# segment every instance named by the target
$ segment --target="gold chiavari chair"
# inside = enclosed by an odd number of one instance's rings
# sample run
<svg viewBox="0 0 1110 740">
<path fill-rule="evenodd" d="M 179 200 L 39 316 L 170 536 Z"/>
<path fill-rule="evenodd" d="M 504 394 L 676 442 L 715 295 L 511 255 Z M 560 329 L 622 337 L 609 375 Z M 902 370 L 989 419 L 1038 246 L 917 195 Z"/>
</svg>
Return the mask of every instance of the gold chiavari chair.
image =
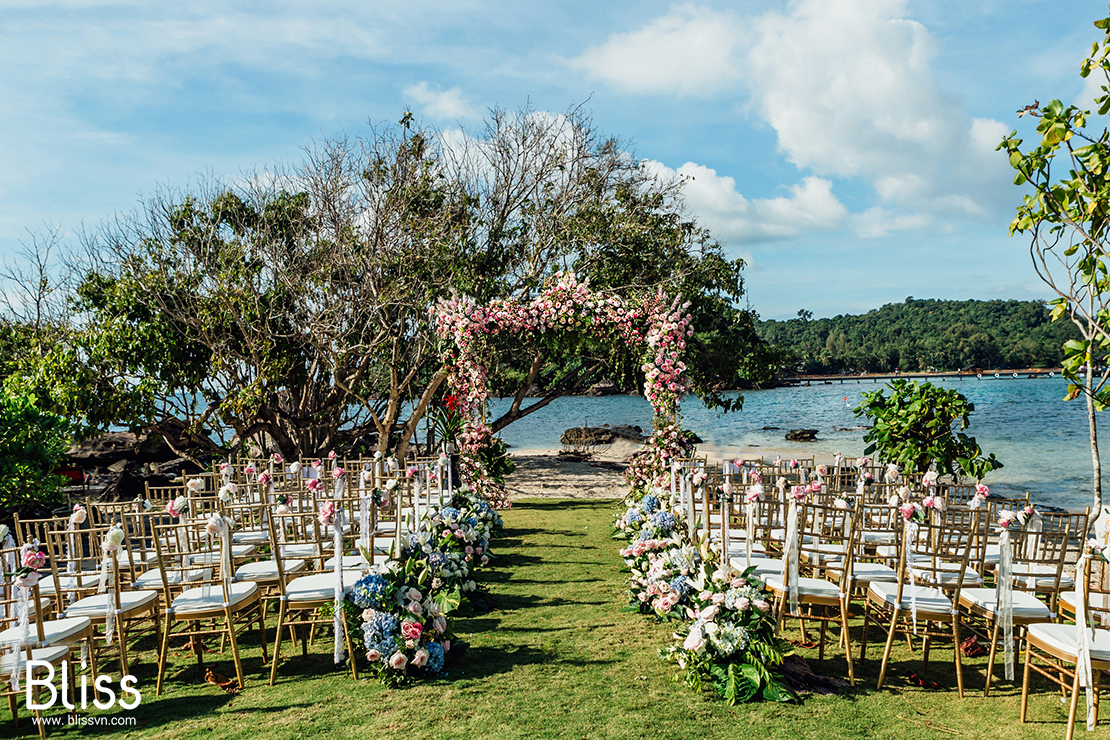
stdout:
<svg viewBox="0 0 1110 740">
<path fill-rule="evenodd" d="M 257 626 L 264 662 L 267 658 L 264 620 L 258 584 L 247 581 L 236 582 L 232 580 L 230 530 L 226 538 L 212 533 L 208 522 L 192 520 L 184 523 L 154 525 L 154 540 L 158 553 L 158 567 L 162 577 L 165 621 L 159 653 L 156 694 L 161 695 L 168 658 L 170 638 L 176 635 L 188 637 L 198 664 L 203 668 L 205 661 L 201 638 L 216 635 L 230 643 L 239 688 L 246 686 L 239 650 L 239 635 L 252 626 Z M 186 576 L 170 577 L 171 571 L 194 571 L 199 567 L 202 572 L 202 579 L 175 595 L 178 585 L 186 580 Z M 224 525 L 230 529 L 229 520 L 224 519 Z"/>
<path fill-rule="evenodd" d="M 128 540 L 121 525 L 88 528 L 75 535 L 62 529 L 47 532 L 50 564 L 53 579 L 62 585 L 57 592 L 58 608 L 63 618 L 87 617 L 95 627 L 104 627 L 103 636 L 97 635 L 92 644 L 93 650 L 100 650 L 99 641 L 103 640 L 103 654 L 114 641 L 118 648 L 122 676 L 129 675 L 129 644 L 148 631 L 158 638 L 161 626 L 158 592 L 154 590 L 137 590 L 127 586 L 135 580 L 130 557 L 117 557 L 128 550 Z M 72 588 L 67 588 L 68 563 L 76 562 L 78 574 L 87 568 L 86 562 L 98 560 L 98 555 L 100 560 L 97 592 L 89 594 L 77 575 Z M 127 562 L 121 566 L 121 559 Z"/>
</svg>

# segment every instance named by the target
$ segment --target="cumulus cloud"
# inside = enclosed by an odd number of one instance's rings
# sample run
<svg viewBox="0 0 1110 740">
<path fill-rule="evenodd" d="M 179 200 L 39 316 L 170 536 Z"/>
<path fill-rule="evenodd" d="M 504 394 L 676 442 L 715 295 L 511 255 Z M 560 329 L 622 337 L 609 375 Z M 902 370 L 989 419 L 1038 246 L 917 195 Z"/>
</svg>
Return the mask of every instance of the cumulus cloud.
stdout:
<svg viewBox="0 0 1110 740">
<path fill-rule="evenodd" d="M 713 169 L 691 162 L 684 164 L 676 170 L 654 161 L 644 161 L 645 167 L 662 179 L 680 177 L 686 180 L 683 195 L 687 205 L 714 234 L 736 244 L 762 242 L 791 238 L 806 232 L 837 228 L 847 217 L 847 210 L 832 192 L 830 181 L 814 176 L 806 177 L 788 189 L 789 195 L 765 199 L 748 199 L 738 192 L 734 178 L 720 175 Z"/>
<path fill-rule="evenodd" d="M 798 0 L 784 10 L 747 18 L 688 5 L 680 6 L 638 29 L 614 35 L 573 60 L 573 65 L 621 90 L 636 93 L 717 93 L 733 91 L 748 93 L 745 110 L 773 127 L 780 152 L 803 173 L 810 173 L 784 201 L 798 204 L 824 191 L 826 202 L 836 202 L 840 222 L 846 224 L 844 208 L 832 193 L 830 178 L 868 183 L 879 205 L 850 221 L 860 235 L 877 236 L 938 221 L 987 217 L 1010 205 L 1013 198 L 1006 158 L 994 150 L 1009 127 L 992 119 L 970 117 L 961 101 L 941 87 L 931 67 L 938 47 L 926 27 L 906 17 L 906 0 Z M 788 222 L 768 217 L 757 230 L 768 235 L 790 231 Z M 750 223 L 753 205 L 736 193 L 737 222 Z M 803 218 L 833 210 L 795 211 L 782 207 L 779 214 Z M 804 219 L 795 230 L 814 228 Z"/>
<path fill-rule="evenodd" d="M 712 92 L 737 82 L 740 75 L 741 61 L 737 54 L 744 36 L 742 28 L 734 16 L 686 4 L 634 31 L 611 34 L 603 44 L 589 48 L 571 62 L 573 66 L 617 88 L 639 93 L 663 93 L 700 94 Z"/>
<path fill-rule="evenodd" d="M 994 198 L 1007 183 L 1005 158 L 993 150 L 1008 129 L 999 121 L 970 118 L 959 101 L 940 87 L 931 67 L 937 47 L 925 26 L 906 18 L 903 0 L 846 0 L 835 3 L 807 0 L 795 4 L 788 14 L 767 13 L 753 24 L 757 40 L 748 50 L 746 83 L 751 93 L 753 109 L 776 130 L 780 149 L 793 164 L 821 175 L 866 178 L 884 203 L 942 214 L 977 216 L 998 205 Z"/>
<path fill-rule="evenodd" d="M 404 97 L 421 105 L 424 114 L 434 119 L 468 119 L 480 117 L 478 113 L 470 103 L 464 98 L 460 87 L 454 86 L 447 90 L 433 89 L 425 80 L 416 85 L 406 87 L 403 91 Z"/>
</svg>

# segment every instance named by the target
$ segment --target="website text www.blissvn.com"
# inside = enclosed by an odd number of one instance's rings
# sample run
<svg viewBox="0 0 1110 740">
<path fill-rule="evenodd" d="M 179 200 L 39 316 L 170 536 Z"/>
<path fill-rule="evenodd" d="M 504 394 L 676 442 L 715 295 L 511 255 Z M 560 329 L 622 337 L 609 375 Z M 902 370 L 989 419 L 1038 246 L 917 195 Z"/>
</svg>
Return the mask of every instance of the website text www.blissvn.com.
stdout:
<svg viewBox="0 0 1110 740">
<path fill-rule="evenodd" d="M 136 687 L 137 679 L 132 675 L 123 676 L 118 684 L 119 692 L 113 690 L 111 677 L 104 675 L 97 676 L 91 683 L 86 675 L 77 679 L 71 691 L 67 684 L 69 673 L 67 662 L 63 660 L 59 672 L 61 685 L 60 690 L 54 686 L 55 669 L 49 662 L 30 660 L 27 664 L 26 678 L 24 682 L 28 710 L 37 711 L 46 710 L 59 706 L 71 711 L 66 715 L 38 716 L 33 718 L 34 724 L 46 727 L 77 726 L 84 727 L 137 727 L 137 718 L 128 714 L 100 715 L 89 716 L 77 714 L 76 710 L 88 710 L 90 702 L 96 709 L 107 710 L 117 706 L 128 712 L 138 707 L 143 699 L 141 693 Z"/>
</svg>

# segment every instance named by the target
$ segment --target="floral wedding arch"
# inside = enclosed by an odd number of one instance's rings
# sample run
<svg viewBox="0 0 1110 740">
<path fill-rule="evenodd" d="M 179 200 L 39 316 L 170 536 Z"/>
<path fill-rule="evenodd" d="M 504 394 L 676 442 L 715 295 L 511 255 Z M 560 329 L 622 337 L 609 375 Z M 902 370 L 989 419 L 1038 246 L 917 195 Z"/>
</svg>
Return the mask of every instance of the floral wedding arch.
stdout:
<svg viewBox="0 0 1110 740">
<path fill-rule="evenodd" d="M 459 440 L 460 472 L 465 484 L 495 507 L 509 507 L 505 489 L 490 476 L 479 454 L 491 443 L 492 431 L 485 420 L 485 402 L 488 398 L 487 339 L 500 334 L 520 337 L 525 340 L 552 332 L 591 332 L 597 338 L 643 348 L 644 395 L 653 406 L 653 435 L 643 450 L 635 455 L 628 473 L 630 484 L 647 483 L 669 473 L 668 459 L 681 448 L 682 434 L 677 422 L 680 400 L 689 390 L 688 379 L 684 377 L 687 341 L 693 334 L 690 315 L 683 312 L 691 305 L 680 297 L 670 299 L 661 291 L 633 301 L 612 293 L 594 292 L 572 272 L 556 272 L 536 298 L 529 300 L 499 299 L 483 306 L 466 296 L 441 300 L 434 310 L 437 332 L 448 341 L 449 349 L 444 359 L 450 371 L 448 383 L 458 399 L 456 409 L 464 420 Z"/>
</svg>

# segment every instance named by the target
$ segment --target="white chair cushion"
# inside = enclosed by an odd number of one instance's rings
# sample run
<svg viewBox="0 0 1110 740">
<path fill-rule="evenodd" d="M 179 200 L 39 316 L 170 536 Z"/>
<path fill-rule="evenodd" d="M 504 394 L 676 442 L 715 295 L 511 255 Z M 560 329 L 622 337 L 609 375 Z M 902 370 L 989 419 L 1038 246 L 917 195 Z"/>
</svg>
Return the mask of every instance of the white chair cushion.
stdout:
<svg viewBox="0 0 1110 740">
<path fill-rule="evenodd" d="M 245 564 L 236 570 L 234 577 L 234 581 L 253 581 L 257 582 L 276 581 L 278 577 L 277 563 L 272 560 L 263 560 Z M 304 560 L 282 560 L 283 572 L 287 574 L 303 571 L 307 565 Z"/>
<path fill-rule="evenodd" d="M 212 571 L 203 569 L 186 571 L 180 570 L 166 570 L 166 581 L 172 586 L 201 581 Z M 160 569 L 153 569 L 136 578 L 131 587 L 137 589 L 160 589 L 164 585 Z"/>
<path fill-rule="evenodd" d="M 65 617 L 86 616 L 95 619 L 104 617 L 108 601 L 109 593 L 103 593 L 90 596 L 80 599 L 65 610 Z M 151 590 L 136 590 L 119 593 L 121 612 L 125 613 L 145 607 L 149 607 L 158 598 L 158 592 Z"/>
<path fill-rule="evenodd" d="M 728 554 L 730 558 L 740 558 L 742 561 L 745 556 L 747 548 L 743 540 L 738 542 L 734 541 L 730 543 Z M 751 546 L 751 551 L 753 554 L 764 554 L 766 551 L 762 544 L 754 541 Z"/>
<path fill-rule="evenodd" d="M 1073 656 L 1073 663 L 1077 652 L 1076 625 L 1060 623 L 1036 623 L 1028 626 L 1028 636 L 1050 645 L 1058 651 Z M 1092 660 L 1103 661 L 1110 661 L 1110 630 L 1098 628 L 1094 631 L 1094 640 L 1090 639 L 1092 633 L 1088 632 L 1088 641 Z"/>
<path fill-rule="evenodd" d="M 859 533 L 859 541 L 866 545 L 893 545 L 896 540 L 896 536 L 894 532 L 888 531 L 882 531 L 864 530 Z"/>
<path fill-rule="evenodd" d="M 824 598 L 839 598 L 840 592 L 838 585 L 827 580 L 807 577 L 799 577 L 798 582 L 798 590 L 800 597 L 810 596 Z M 787 590 L 782 576 L 779 574 L 766 577 L 765 582 L 768 587 L 777 592 L 783 592 Z"/>
<path fill-rule="evenodd" d="M 928 614 L 950 616 L 952 611 L 952 602 L 940 589 L 918 586 L 914 590 L 916 597 L 918 615 Z M 896 603 L 898 583 L 870 582 L 868 589 L 869 595 L 873 595 L 879 600 L 893 607 Z M 899 608 L 904 611 L 909 612 L 911 608 L 911 586 L 906 583 Z"/>
<path fill-rule="evenodd" d="M 94 589 L 98 587 L 100 582 L 100 574 L 98 572 L 81 575 L 79 584 L 77 576 L 59 575 L 62 590 L 78 589 L 76 588 L 86 589 L 90 588 Z M 40 595 L 53 595 L 57 593 L 57 584 L 52 576 L 40 580 L 39 585 Z"/>
<path fill-rule="evenodd" d="M 247 557 L 251 555 L 255 552 L 255 546 L 250 544 L 245 544 L 237 545 L 233 544 L 231 548 L 232 559 Z M 188 557 L 188 564 L 193 565 L 204 564 L 206 552 L 189 553 Z M 220 551 L 217 549 L 211 551 L 211 558 L 213 563 L 218 563 L 220 558 Z"/>
<path fill-rule="evenodd" d="M 298 577 L 287 584 L 286 591 L 289 602 L 300 601 L 317 601 L 330 598 L 334 593 L 335 576 L 334 572 L 326 572 Z M 359 571 L 344 571 L 343 580 L 343 594 L 349 593 L 355 583 L 363 574 Z"/>
<path fill-rule="evenodd" d="M 959 575 L 960 563 L 942 561 L 937 564 L 938 571 L 918 571 L 917 580 L 924 582 L 937 583 L 943 587 L 955 587 L 959 582 L 962 587 L 974 587 L 984 584 L 981 575 L 969 566 L 964 569 L 962 579 Z"/>
<path fill-rule="evenodd" d="M 318 557 L 321 553 L 320 546 L 316 543 L 295 543 L 281 545 L 280 547 L 283 558 L 307 558 Z"/>
<path fill-rule="evenodd" d="M 223 589 L 221 583 L 210 584 L 208 597 L 204 595 L 205 587 L 196 587 L 185 591 L 173 600 L 172 610 L 177 614 L 186 614 L 192 612 L 216 610 L 223 608 Z M 230 586 L 230 605 L 233 609 L 238 605 L 252 598 L 258 590 L 257 584 L 252 582 L 232 582 Z"/>
<path fill-rule="evenodd" d="M 240 530 L 232 533 L 232 542 L 235 544 L 250 544 L 257 545 L 269 543 L 269 530 L 249 529 L 251 530 Z"/>
<path fill-rule="evenodd" d="M 781 574 L 783 567 L 783 561 L 779 559 L 760 558 L 754 557 L 751 560 L 751 566 L 754 568 L 753 575 L 760 576 L 768 574 Z M 743 555 L 738 556 L 730 559 L 730 565 L 738 570 L 742 573 L 745 569 L 745 559 Z"/>
<path fill-rule="evenodd" d="M 897 572 L 892 568 L 882 564 L 869 562 L 855 562 L 852 566 L 853 583 L 869 583 L 875 581 L 892 583 L 897 582 Z M 840 579 L 841 571 L 834 569 L 827 569 L 827 573 L 830 578 Z"/>
<path fill-rule="evenodd" d="M 800 551 L 800 556 L 803 561 L 814 563 L 826 563 L 831 564 L 843 562 L 845 553 L 847 548 L 845 544 L 827 543 L 816 544 Z"/>
<path fill-rule="evenodd" d="M 132 561 L 137 566 L 150 565 L 157 562 L 157 552 L 153 550 L 148 551 L 144 553 L 137 550 L 133 551 L 126 551 L 120 552 L 117 561 L 120 567 L 127 567 Z"/>
<path fill-rule="evenodd" d="M 1000 559 L 1000 545 L 996 543 L 989 543 L 986 545 L 985 552 L 984 563 L 988 565 L 996 565 Z"/>
<path fill-rule="evenodd" d="M 1051 620 L 1053 616 L 1048 607 L 1031 593 L 1021 590 L 1012 592 L 1012 609 L 1014 617 L 1021 619 Z M 963 588 L 960 593 L 960 603 L 965 606 L 973 605 L 988 612 L 997 614 L 999 610 L 995 588 Z"/>
<path fill-rule="evenodd" d="M 1089 595 L 1089 604 L 1102 610 L 1110 610 L 1110 594 L 1105 594 L 1093 593 Z M 1067 606 L 1071 612 L 1075 612 L 1076 597 L 1074 589 L 1060 593 L 1060 603 Z M 1089 620 L 1094 621 L 1099 618 L 1088 615 Z"/>
<path fill-rule="evenodd" d="M 345 570 L 363 570 L 369 566 L 365 559 L 361 554 L 355 554 L 353 555 L 344 555 L 342 558 L 342 568 Z M 333 569 L 336 561 L 334 556 L 325 561 L 324 566 L 327 569 Z"/>
<path fill-rule="evenodd" d="M 63 658 L 69 653 L 70 649 L 69 645 L 59 645 L 35 649 L 32 650 L 31 655 L 33 660 L 53 663 Z M 10 676 L 15 669 L 17 656 L 14 652 L 10 652 L 3 655 L 0 659 L 0 675 L 6 676 Z M 26 673 L 21 673 L 22 677 Z"/>
<path fill-rule="evenodd" d="M 1023 562 L 1013 564 L 1012 572 L 1015 579 L 1021 579 L 1027 588 L 1048 589 L 1054 588 L 1057 565 L 1049 564 Z M 1066 573 L 1061 573 L 1059 585 L 1061 589 L 1073 589 L 1075 585 L 1074 578 Z"/>
<path fill-rule="evenodd" d="M 91 621 L 88 617 L 80 616 L 45 621 L 43 625 L 44 642 L 49 645 L 64 643 L 75 636 L 83 632 L 91 626 Z M 0 643 L 13 643 L 19 640 L 20 634 L 20 628 L 16 626 L 0 632 Z M 38 642 L 36 626 L 31 625 L 27 645 L 33 645 Z"/>
</svg>

